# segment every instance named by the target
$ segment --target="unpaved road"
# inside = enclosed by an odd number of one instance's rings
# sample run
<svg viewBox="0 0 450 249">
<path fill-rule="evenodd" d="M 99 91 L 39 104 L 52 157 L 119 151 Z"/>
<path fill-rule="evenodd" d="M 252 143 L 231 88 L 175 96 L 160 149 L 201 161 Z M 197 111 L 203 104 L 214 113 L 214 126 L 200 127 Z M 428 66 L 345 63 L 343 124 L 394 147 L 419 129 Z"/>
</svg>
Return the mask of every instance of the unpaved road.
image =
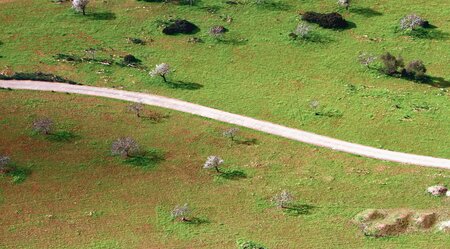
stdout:
<svg viewBox="0 0 450 249">
<path fill-rule="evenodd" d="M 97 87 L 48 82 L 32 81 L 6 81 L 0 80 L 0 87 L 16 89 L 46 91 L 63 92 L 117 99 L 146 104 L 184 112 L 239 126 L 245 127 L 274 135 L 334 150 L 376 159 L 414 165 L 450 169 L 450 159 L 438 158 L 385 150 L 344 141 L 276 124 L 222 111 L 215 109 L 179 100 L 150 94 Z"/>
</svg>

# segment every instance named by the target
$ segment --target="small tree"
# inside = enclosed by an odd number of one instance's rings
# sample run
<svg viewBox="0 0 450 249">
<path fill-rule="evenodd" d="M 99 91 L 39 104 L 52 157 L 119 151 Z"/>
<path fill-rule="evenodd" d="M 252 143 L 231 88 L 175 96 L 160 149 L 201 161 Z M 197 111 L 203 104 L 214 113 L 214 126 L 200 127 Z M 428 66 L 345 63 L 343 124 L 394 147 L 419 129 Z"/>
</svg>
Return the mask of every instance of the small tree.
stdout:
<svg viewBox="0 0 450 249">
<path fill-rule="evenodd" d="M 10 163 L 10 159 L 9 157 L 0 155 L 0 173 L 7 173 L 9 164 Z"/>
<path fill-rule="evenodd" d="M 277 207 L 282 208 L 287 208 L 289 204 L 291 204 L 292 203 L 294 199 L 292 195 L 286 190 L 283 190 L 282 192 L 276 195 L 272 198 L 272 201 Z"/>
<path fill-rule="evenodd" d="M 346 10 L 348 10 L 350 5 L 350 0 L 338 0 L 338 5 L 346 8 Z"/>
<path fill-rule="evenodd" d="M 119 155 L 123 157 L 131 157 L 138 153 L 139 151 L 139 146 L 138 144 L 133 138 L 129 137 L 123 137 L 118 139 L 112 143 L 111 151 L 113 155 Z"/>
<path fill-rule="evenodd" d="M 191 210 L 186 202 L 184 205 L 177 205 L 171 212 L 171 214 L 172 218 L 177 219 L 175 218 L 180 218 L 181 221 L 186 222 L 190 220 L 188 216 L 191 212 Z"/>
<path fill-rule="evenodd" d="M 216 39 L 220 39 L 222 38 L 224 34 L 227 30 L 225 27 L 221 26 L 214 26 L 210 28 L 209 32 L 210 36 L 211 36 Z"/>
<path fill-rule="evenodd" d="M 406 72 L 408 76 L 417 79 L 423 79 L 427 70 L 424 64 L 421 60 L 414 60 L 410 62 L 405 69 Z"/>
<path fill-rule="evenodd" d="M 372 63 L 377 59 L 377 57 L 370 54 L 366 52 L 363 52 L 359 54 L 358 59 L 359 63 L 364 66 L 369 68 Z"/>
<path fill-rule="evenodd" d="M 423 27 L 428 22 L 416 14 L 411 14 L 404 17 L 400 20 L 400 29 L 403 30 L 409 30 L 407 29 L 413 30 L 418 28 L 419 27 Z"/>
<path fill-rule="evenodd" d="M 32 126 L 34 131 L 43 135 L 50 135 L 53 130 L 54 125 L 53 121 L 50 118 L 44 117 L 42 118 L 41 118 L 34 120 Z"/>
<path fill-rule="evenodd" d="M 143 111 L 144 107 L 145 106 L 141 103 L 135 103 L 131 104 L 127 107 L 128 111 L 135 113 L 137 117 L 141 117 L 141 112 Z"/>
<path fill-rule="evenodd" d="M 206 169 L 210 169 L 214 168 L 217 172 L 217 173 L 221 173 L 219 166 L 224 163 L 224 160 L 217 156 L 209 156 L 204 164 L 203 168 Z"/>
<path fill-rule="evenodd" d="M 400 69 L 404 67 L 404 63 L 403 58 L 399 56 L 398 58 L 397 58 L 389 53 L 388 51 L 387 53 L 380 56 L 380 57 L 384 65 L 382 69 L 386 75 L 393 75 L 399 72 L 400 70 L 399 71 L 399 67 Z"/>
<path fill-rule="evenodd" d="M 154 69 L 150 73 L 151 77 L 154 77 L 159 76 L 163 78 L 164 82 L 167 82 L 166 76 L 171 72 L 170 67 L 167 63 L 163 63 L 156 65 Z"/>
<path fill-rule="evenodd" d="M 290 35 L 291 36 L 295 39 L 299 38 L 304 39 L 308 37 L 310 33 L 311 29 L 311 26 L 307 24 L 303 23 L 299 23 L 296 28 Z"/>
<path fill-rule="evenodd" d="M 232 128 L 228 129 L 223 132 L 223 136 L 231 139 L 231 141 L 234 141 L 234 137 L 235 138 L 237 133 L 239 132 L 239 128 Z"/>
<path fill-rule="evenodd" d="M 83 15 L 86 15 L 85 10 L 89 2 L 89 0 L 73 0 L 72 3 L 73 10 L 74 9 L 78 12 L 82 12 Z"/>
</svg>

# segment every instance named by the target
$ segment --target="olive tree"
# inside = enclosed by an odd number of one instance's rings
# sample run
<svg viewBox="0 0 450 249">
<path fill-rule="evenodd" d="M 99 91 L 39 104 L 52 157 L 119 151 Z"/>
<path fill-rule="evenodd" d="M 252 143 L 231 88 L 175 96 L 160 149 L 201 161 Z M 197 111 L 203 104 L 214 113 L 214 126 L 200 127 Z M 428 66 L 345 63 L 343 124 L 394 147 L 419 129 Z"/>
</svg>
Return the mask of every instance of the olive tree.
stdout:
<svg viewBox="0 0 450 249">
<path fill-rule="evenodd" d="M 424 64 L 421 60 L 413 60 L 406 66 L 405 70 L 408 76 L 420 80 L 418 79 L 423 79 L 427 70 Z"/>
<path fill-rule="evenodd" d="M 85 10 L 89 2 L 89 0 L 73 0 L 72 3 L 73 10 L 74 9 L 78 12 L 82 12 L 83 15 L 86 15 Z"/>
<path fill-rule="evenodd" d="M 400 29 L 403 30 L 409 30 L 407 29 L 413 30 L 419 27 L 423 27 L 428 22 L 416 14 L 409 14 L 401 19 L 400 22 Z"/>
<path fill-rule="evenodd" d="M 138 153 L 139 151 L 139 146 L 138 144 L 133 138 L 129 137 L 123 137 L 118 139 L 112 143 L 111 152 L 114 155 L 119 155 L 123 157 L 131 157 Z"/>
<path fill-rule="evenodd" d="M 135 113 L 137 117 L 141 117 L 141 112 L 143 111 L 144 107 L 145 106 L 141 103 L 135 103 L 131 104 L 127 107 L 128 111 Z"/>
<path fill-rule="evenodd" d="M 221 173 L 219 166 L 224 163 L 224 160 L 217 156 L 212 156 L 214 155 L 210 156 L 209 156 L 203 166 L 204 169 L 213 169 L 213 168 L 218 172 L 216 173 Z"/>
<path fill-rule="evenodd" d="M 171 211 L 171 215 L 173 219 L 180 218 L 180 220 L 184 222 L 189 221 L 189 217 L 188 217 L 191 211 L 191 210 L 186 202 L 184 205 L 178 205 Z"/>
<path fill-rule="evenodd" d="M 33 121 L 32 127 L 34 131 L 43 135 L 48 135 L 52 132 L 54 127 L 54 123 L 51 119 L 47 117 L 42 117 L 44 118 L 39 118 Z"/>
<path fill-rule="evenodd" d="M 154 69 L 150 72 L 151 77 L 155 77 L 159 76 L 163 78 L 164 82 L 168 82 L 167 81 L 166 77 L 171 71 L 169 64 L 165 63 L 161 63 L 161 64 L 156 65 Z"/>
<path fill-rule="evenodd" d="M 294 201 L 294 197 L 286 190 L 284 190 L 280 193 L 275 195 L 272 199 L 272 201 L 277 207 L 282 208 L 287 208 L 289 204 L 290 204 Z"/>
</svg>

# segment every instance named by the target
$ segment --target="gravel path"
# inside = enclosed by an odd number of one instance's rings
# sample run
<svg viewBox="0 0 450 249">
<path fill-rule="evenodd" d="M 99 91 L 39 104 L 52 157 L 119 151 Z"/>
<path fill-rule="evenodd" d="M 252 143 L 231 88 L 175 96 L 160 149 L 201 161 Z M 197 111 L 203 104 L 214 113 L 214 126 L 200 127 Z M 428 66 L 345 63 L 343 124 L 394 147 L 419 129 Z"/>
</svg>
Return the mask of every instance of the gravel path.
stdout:
<svg viewBox="0 0 450 249">
<path fill-rule="evenodd" d="M 179 100 L 150 94 L 96 87 L 58 83 L 34 81 L 6 81 L 0 80 L 0 87 L 16 89 L 46 91 L 63 92 L 102 97 L 124 100 L 134 102 L 139 102 L 144 104 L 166 108 L 192 114 L 235 125 L 241 126 L 278 136 L 334 150 L 376 159 L 414 165 L 450 169 L 450 160 L 448 159 L 431 157 L 385 150 L 344 141 L 276 124 L 222 111 L 215 109 Z"/>
</svg>

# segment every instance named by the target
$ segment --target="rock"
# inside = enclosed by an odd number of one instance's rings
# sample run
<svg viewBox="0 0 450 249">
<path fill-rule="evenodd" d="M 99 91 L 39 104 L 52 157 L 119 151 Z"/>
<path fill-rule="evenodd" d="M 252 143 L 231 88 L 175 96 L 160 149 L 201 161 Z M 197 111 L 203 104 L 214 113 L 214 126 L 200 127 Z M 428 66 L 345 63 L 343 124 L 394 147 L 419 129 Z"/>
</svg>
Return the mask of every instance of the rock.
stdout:
<svg viewBox="0 0 450 249">
<path fill-rule="evenodd" d="M 448 221 L 443 221 L 438 224 L 437 227 L 439 231 L 443 231 L 446 232 L 450 231 L 450 220 L 446 220 Z"/>
<path fill-rule="evenodd" d="M 196 37 L 192 37 L 188 39 L 188 43 L 203 43 L 203 40 L 200 38 Z"/>
<path fill-rule="evenodd" d="M 450 197 L 450 191 L 447 191 L 446 194 L 447 197 Z"/>
<path fill-rule="evenodd" d="M 445 186 L 439 185 L 434 185 L 436 186 L 431 186 L 427 188 L 427 192 L 434 196 L 441 196 L 446 195 L 446 194 L 448 190 Z"/>
<path fill-rule="evenodd" d="M 419 215 L 415 218 L 416 227 L 417 225 L 418 228 L 427 229 L 433 226 L 435 223 L 437 219 L 437 214 L 432 212 L 428 213 L 424 213 Z"/>
<path fill-rule="evenodd" d="M 366 236 L 376 237 L 376 238 L 380 237 L 393 236 L 398 235 L 406 231 L 409 225 L 409 222 L 411 214 L 409 213 L 405 213 L 396 216 L 392 219 L 375 224 L 372 226 L 367 226 L 363 231 Z"/>
<path fill-rule="evenodd" d="M 171 24 L 164 28 L 162 32 L 167 35 L 186 34 L 192 34 L 198 31 L 199 29 L 196 25 L 186 20 L 176 20 L 171 23 Z"/>
</svg>

